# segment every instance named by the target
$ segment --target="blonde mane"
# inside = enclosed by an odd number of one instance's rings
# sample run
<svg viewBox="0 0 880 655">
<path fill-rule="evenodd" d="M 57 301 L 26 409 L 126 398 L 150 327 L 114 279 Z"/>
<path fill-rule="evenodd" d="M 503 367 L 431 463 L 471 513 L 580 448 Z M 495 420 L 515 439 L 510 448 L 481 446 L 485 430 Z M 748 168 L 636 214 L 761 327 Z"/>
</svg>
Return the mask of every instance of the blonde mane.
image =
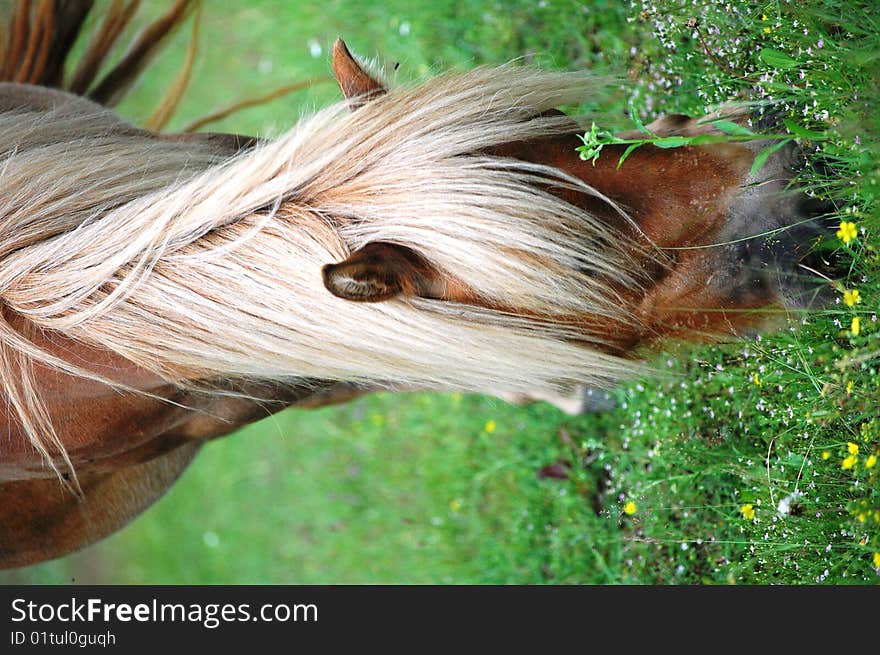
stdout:
<svg viewBox="0 0 880 655">
<path fill-rule="evenodd" d="M 97 110 L 91 115 L 17 110 L 0 114 L 0 297 L 4 306 L 33 325 L 118 354 L 177 385 L 236 378 L 294 381 L 305 379 L 338 380 L 411 388 L 525 392 L 562 388 L 575 384 L 606 385 L 635 369 L 633 362 L 599 352 L 603 340 L 575 342 L 560 318 L 580 313 L 628 320 L 614 290 L 635 286 L 632 257 L 595 218 L 548 192 L 553 184 L 600 196 L 593 189 L 553 168 L 483 154 L 494 146 L 572 131 L 571 118 L 546 114 L 551 108 L 580 102 L 591 80 L 583 74 L 538 72 L 530 68 L 509 66 L 441 76 L 416 86 L 397 88 L 352 113 L 344 102 L 304 119 L 280 138 L 226 158 L 210 148 L 128 133 L 109 111 Z M 523 309 L 522 315 L 423 298 L 359 304 L 334 297 L 322 285 L 321 266 L 341 260 L 366 243 L 377 240 L 405 245 L 473 288 L 487 301 Z M 51 451 L 64 454 L 29 371 L 36 361 L 95 379 L 97 375 L 43 351 L 3 321 L 0 379 L 29 439 L 51 464 Z"/>
</svg>

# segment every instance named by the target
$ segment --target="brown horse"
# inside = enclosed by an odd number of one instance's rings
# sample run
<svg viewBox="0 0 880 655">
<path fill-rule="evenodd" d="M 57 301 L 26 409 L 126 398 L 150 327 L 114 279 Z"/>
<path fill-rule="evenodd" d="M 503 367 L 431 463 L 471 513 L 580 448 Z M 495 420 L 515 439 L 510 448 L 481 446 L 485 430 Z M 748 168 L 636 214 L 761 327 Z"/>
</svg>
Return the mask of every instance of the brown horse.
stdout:
<svg viewBox="0 0 880 655">
<path fill-rule="evenodd" d="M 639 147 L 618 171 L 619 149 L 610 146 L 596 164 L 578 158 L 580 123 L 554 109 L 578 100 L 590 78 L 509 66 L 442 76 L 414 87 L 388 89 L 337 41 L 332 66 L 347 102 L 304 121 L 274 142 L 232 135 L 165 135 L 127 125 L 107 108 L 142 65 L 150 40 L 99 82 L 94 73 L 133 4 L 113 3 L 114 24 L 98 34 L 74 77 L 73 94 L 60 90 L 62 65 L 90 3 L 47 3 L 34 20 L 26 7 L 13 16 L 0 86 L 0 227 L 0 370 L 8 409 L 0 417 L 6 436 L 0 447 L 0 567 L 22 566 L 67 554 L 119 529 L 167 490 L 205 442 L 285 407 L 315 407 L 378 389 L 451 389 L 529 394 L 611 382 L 637 369 L 636 352 L 669 339 L 709 340 L 768 325 L 769 309 L 799 302 L 786 274 L 802 252 L 803 233 L 747 238 L 803 221 L 805 198 L 790 191 L 794 149 L 780 151 L 755 175 L 749 173 L 760 143 L 729 143 L 671 149 Z M 648 126 L 658 135 L 711 132 L 711 123 L 669 116 Z M 177 2 L 150 38 L 159 40 L 192 3 Z"/>
</svg>

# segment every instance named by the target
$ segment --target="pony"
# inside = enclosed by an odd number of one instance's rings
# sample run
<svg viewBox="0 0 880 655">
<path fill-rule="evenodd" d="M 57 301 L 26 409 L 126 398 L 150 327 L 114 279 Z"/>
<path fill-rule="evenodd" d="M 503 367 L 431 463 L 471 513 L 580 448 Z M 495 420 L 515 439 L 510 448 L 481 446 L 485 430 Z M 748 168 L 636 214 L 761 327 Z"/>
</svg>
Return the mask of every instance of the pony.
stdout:
<svg viewBox="0 0 880 655">
<path fill-rule="evenodd" d="M 275 140 L 230 134 L 165 134 L 158 131 L 177 100 L 166 99 L 151 130 L 132 126 L 111 110 L 172 28 L 184 20 L 194 3 L 181 0 L 140 35 L 115 67 L 100 79 L 97 71 L 138 3 L 113 2 L 71 75 L 63 67 L 92 3 L 49 1 L 14 5 L 0 72 L 0 251 L 0 373 L 5 401 L 0 448 L 0 567 L 17 567 L 63 556 L 119 529 L 165 493 L 206 442 L 280 409 L 317 407 L 378 390 L 459 390 L 537 399 L 589 386 L 604 387 L 643 369 L 642 354 L 672 339 L 708 341 L 772 326 L 783 308 L 804 303 L 808 289 L 792 281 L 794 266 L 807 254 L 812 225 L 808 198 L 791 183 L 801 162 L 795 147 L 780 149 L 755 173 L 751 168 L 763 142 L 715 143 L 671 149 L 641 146 L 618 168 L 623 146 L 609 146 L 598 162 L 581 161 L 576 151 L 584 122 L 557 109 L 578 103 L 595 82 L 587 73 L 545 71 L 513 64 L 443 74 L 420 83 L 390 87 L 337 40 L 331 64 L 345 100 L 304 118 Z M 657 135 L 710 134 L 720 114 L 703 119 L 667 115 L 647 127 Z M 745 113 L 727 111 L 726 120 L 745 120 Z"/>
</svg>

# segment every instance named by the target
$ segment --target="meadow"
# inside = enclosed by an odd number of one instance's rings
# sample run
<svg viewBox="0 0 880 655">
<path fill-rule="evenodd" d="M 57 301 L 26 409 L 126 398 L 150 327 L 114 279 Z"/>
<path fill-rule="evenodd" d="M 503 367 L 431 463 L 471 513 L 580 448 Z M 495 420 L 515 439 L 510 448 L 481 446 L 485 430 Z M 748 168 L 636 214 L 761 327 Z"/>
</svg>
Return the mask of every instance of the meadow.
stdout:
<svg viewBox="0 0 880 655">
<path fill-rule="evenodd" d="M 681 584 L 876 584 L 880 578 L 880 217 L 878 57 L 880 53 L 880 12 L 872 0 L 739 3 L 659 0 L 655 2 L 567 1 L 308 2 L 208 0 L 202 17 L 193 80 L 169 129 L 178 129 L 221 106 L 295 82 L 312 80 L 302 91 L 231 115 L 209 130 L 277 135 L 304 113 L 339 99 L 329 75 L 329 46 L 341 34 L 354 52 L 385 64 L 392 81 L 417 79 L 442 70 L 518 59 L 551 68 L 592 70 L 598 79 L 581 111 L 606 130 L 628 130 L 663 113 L 703 114 L 730 100 L 753 100 L 756 112 L 774 112 L 777 132 L 799 142 L 809 161 L 800 182 L 829 206 L 827 235 L 815 247 L 828 269 L 802 272 L 834 295 L 829 306 L 787 312 L 778 331 L 709 346 L 672 345 L 650 360 L 656 372 L 613 389 L 615 409 L 573 418 L 544 403 L 517 408 L 493 397 L 456 394 L 379 394 L 321 410 L 283 412 L 209 445 L 166 496 L 123 531 L 80 553 L 45 564 L 0 574 L 3 583 L 298 584 L 352 583 Z M 135 123 L 146 118 L 180 68 L 191 35 L 185 27 L 119 110 Z M 141 20 L 162 9 L 162 3 L 149 3 Z"/>
</svg>

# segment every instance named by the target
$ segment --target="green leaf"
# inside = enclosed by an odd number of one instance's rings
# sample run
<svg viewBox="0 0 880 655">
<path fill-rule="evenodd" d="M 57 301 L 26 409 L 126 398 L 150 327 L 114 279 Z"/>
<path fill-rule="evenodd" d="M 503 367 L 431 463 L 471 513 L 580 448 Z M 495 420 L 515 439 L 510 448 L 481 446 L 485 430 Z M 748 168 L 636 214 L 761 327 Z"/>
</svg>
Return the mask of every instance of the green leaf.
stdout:
<svg viewBox="0 0 880 655">
<path fill-rule="evenodd" d="M 751 168 L 749 174 L 753 175 L 758 172 L 772 155 L 787 144 L 794 140 L 792 139 L 785 139 L 774 144 L 768 146 L 763 149 L 756 155 Z"/>
<path fill-rule="evenodd" d="M 724 135 L 710 134 L 706 134 L 693 137 L 690 138 L 689 144 L 694 146 L 699 145 L 730 142 L 731 140 Z"/>
<path fill-rule="evenodd" d="M 712 121 L 713 126 L 715 127 L 725 134 L 741 136 L 750 136 L 755 134 L 753 131 L 746 127 L 731 121 L 719 119 L 719 120 Z"/>
<path fill-rule="evenodd" d="M 783 123 L 789 132 L 799 137 L 800 138 L 814 140 L 826 139 L 827 135 L 823 132 L 820 132 L 807 129 L 790 119 L 784 119 Z"/>
<path fill-rule="evenodd" d="M 652 144 L 660 148 L 675 148 L 687 145 L 692 141 L 693 137 L 673 136 L 671 137 L 664 137 L 651 141 Z"/>
<path fill-rule="evenodd" d="M 640 142 L 636 142 L 629 145 L 621 155 L 617 164 L 617 169 L 619 169 L 623 163 L 634 150 L 644 144 Z"/>
<path fill-rule="evenodd" d="M 801 63 L 782 52 L 771 48 L 763 48 L 759 53 L 759 58 L 768 65 L 774 68 L 786 70 L 800 66 Z"/>
<path fill-rule="evenodd" d="M 643 123 L 640 119 L 636 110 L 632 103 L 630 103 L 629 108 L 629 114 L 632 120 L 640 132 L 651 135 L 653 134 Z"/>
<path fill-rule="evenodd" d="M 591 146 L 587 145 L 580 146 L 575 149 L 579 154 L 580 159 L 585 161 L 591 159 L 594 166 L 599 156 L 604 144 L 599 143 Z"/>
</svg>

